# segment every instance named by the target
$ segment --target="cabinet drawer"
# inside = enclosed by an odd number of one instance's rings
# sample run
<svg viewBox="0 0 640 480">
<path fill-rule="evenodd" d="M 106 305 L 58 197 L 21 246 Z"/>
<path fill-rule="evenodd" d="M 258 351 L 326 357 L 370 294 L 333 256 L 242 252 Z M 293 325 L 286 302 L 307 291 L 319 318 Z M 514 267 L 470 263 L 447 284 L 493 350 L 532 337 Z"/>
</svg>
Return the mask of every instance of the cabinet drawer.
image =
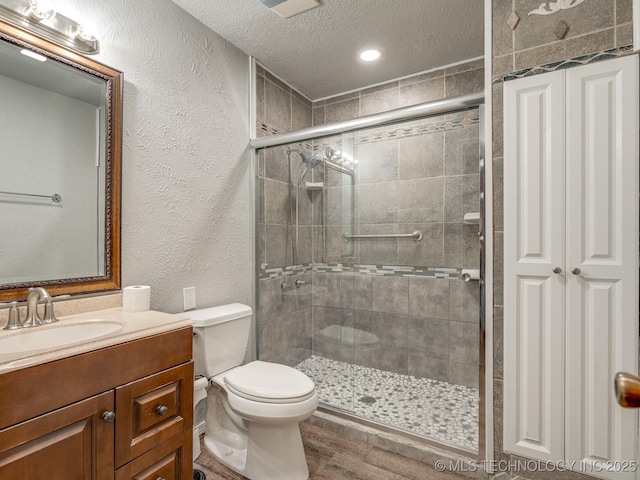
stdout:
<svg viewBox="0 0 640 480">
<path fill-rule="evenodd" d="M 191 362 L 116 388 L 116 467 L 121 466 L 174 436 L 192 430 L 193 388 L 193 363 Z"/>
<path fill-rule="evenodd" d="M 192 435 L 188 432 L 173 437 L 169 440 L 137 458 L 116 471 L 115 480 L 156 480 L 160 478 L 166 480 L 191 480 L 193 476 L 192 464 L 191 460 L 192 452 L 191 445 Z"/>
</svg>

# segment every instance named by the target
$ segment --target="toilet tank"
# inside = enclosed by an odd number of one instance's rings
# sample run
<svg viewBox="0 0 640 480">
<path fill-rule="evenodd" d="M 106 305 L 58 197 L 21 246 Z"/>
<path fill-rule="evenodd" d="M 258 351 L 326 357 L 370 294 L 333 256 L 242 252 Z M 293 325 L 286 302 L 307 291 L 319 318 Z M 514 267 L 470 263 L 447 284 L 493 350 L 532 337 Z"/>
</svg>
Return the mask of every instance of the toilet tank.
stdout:
<svg viewBox="0 0 640 480">
<path fill-rule="evenodd" d="M 193 321 L 194 334 L 193 343 L 194 368 L 196 375 L 203 375 L 209 378 L 237 366 L 243 363 L 251 329 L 252 308 L 246 305 L 236 303 L 227 305 L 195 310 L 187 312 Z"/>
</svg>

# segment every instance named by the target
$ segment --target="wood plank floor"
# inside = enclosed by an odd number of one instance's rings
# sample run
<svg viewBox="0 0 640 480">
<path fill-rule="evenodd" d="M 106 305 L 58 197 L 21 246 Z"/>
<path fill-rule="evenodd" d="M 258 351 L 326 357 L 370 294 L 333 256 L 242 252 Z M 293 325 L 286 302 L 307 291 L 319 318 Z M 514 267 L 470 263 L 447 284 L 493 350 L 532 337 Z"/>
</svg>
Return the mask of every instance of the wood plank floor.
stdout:
<svg viewBox="0 0 640 480">
<path fill-rule="evenodd" d="M 301 426 L 302 437 L 310 473 L 310 480 L 459 480 L 467 478 L 456 474 L 439 472 L 430 465 L 411 459 L 362 443 L 351 440 L 343 436 L 314 425 L 303 422 Z M 220 463 L 209 453 L 201 442 L 202 453 L 193 466 L 205 472 L 207 480 L 241 480 L 245 478 Z"/>
</svg>

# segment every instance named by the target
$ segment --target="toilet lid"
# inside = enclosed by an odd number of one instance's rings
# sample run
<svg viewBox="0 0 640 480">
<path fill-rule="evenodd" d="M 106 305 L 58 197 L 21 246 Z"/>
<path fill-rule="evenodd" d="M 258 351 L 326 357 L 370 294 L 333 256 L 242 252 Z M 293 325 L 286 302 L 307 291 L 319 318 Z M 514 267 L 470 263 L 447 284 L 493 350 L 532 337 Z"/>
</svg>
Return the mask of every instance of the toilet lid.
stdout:
<svg viewBox="0 0 640 480">
<path fill-rule="evenodd" d="M 242 396 L 259 401 L 275 403 L 283 403 L 301 401 L 313 394 L 315 387 L 314 382 L 303 373 L 293 368 L 284 365 L 259 361 L 253 361 L 228 373 L 224 378 L 225 385 L 233 392 Z"/>
</svg>

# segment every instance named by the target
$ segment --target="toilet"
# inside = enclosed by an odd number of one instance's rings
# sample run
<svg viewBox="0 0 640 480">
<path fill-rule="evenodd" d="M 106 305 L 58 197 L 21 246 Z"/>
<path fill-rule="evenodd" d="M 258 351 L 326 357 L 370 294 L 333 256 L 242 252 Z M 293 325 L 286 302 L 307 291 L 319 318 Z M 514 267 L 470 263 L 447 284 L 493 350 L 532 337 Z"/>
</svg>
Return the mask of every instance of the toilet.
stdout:
<svg viewBox="0 0 640 480">
<path fill-rule="evenodd" d="M 251 307 L 239 303 L 221 306 L 191 311 L 189 315 L 194 323 L 193 349 L 195 373 L 209 379 L 206 397 L 206 415 L 204 423 L 204 446 L 222 463 L 251 480 L 306 480 L 309 474 L 298 424 L 313 414 L 318 404 L 318 396 L 313 381 L 303 373 L 288 366 L 256 360 L 242 366 L 250 334 L 252 311 Z M 198 436 L 194 433 L 194 452 Z"/>
</svg>

